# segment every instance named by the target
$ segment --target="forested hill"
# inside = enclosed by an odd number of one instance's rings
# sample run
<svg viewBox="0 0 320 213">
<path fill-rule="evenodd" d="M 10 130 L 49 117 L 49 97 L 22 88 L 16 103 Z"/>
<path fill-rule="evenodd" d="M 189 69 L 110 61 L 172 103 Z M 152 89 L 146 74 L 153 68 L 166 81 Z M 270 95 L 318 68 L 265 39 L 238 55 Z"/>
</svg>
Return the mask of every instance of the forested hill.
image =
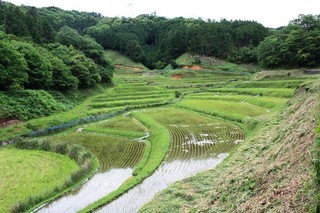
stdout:
<svg viewBox="0 0 320 213">
<path fill-rule="evenodd" d="M 153 15 L 141 15 L 134 18 L 128 18 L 120 17 L 113 18 L 103 17 L 99 14 L 73 11 L 66 11 L 55 7 L 39 8 L 24 6 L 18 6 L 0 1 L 0 23 L 3 27 L 4 32 L 8 34 L 13 34 L 20 37 L 29 37 L 33 42 L 41 44 L 45 43 L 58 42 L 67 45 L 71 44 L 76 48 L 81 49 L 83 45 L 76 35 L 89 35 L 105 48 L 119 51 L 134 60 L 142 63 L 151 69 L 155 68 L 159 69 L 163 68 L 169 63 L 183 53 L 190 52 L 205 55 L 213 56 L 225 59 L 239 49 L 245 47 L 249 50 L 256 46 L 267 36 L 269 32 L 265 27 L 258 23 L 253 21 L 232 21 L 222 20 L 218 22 L 209 20 L 178 18 L 170 19 Z"/>
<path fill-rule="evenodd" d="M 17 89 L 47 89 L 64 90 L 72 88 L 87 88 L 95 85 L 100 82 L 110 82 L 113 68 L 111 62 L 105 57 L 103 49 L 95 40 L 87 36 L 80 35 L 81 30 L 96 23 L 99 15 L 95 14 L 64 11 L 56 8 L 47 8 L 37 9 L 33 7 L 20 7 L 4 2 L 0 2 L 0 25 L 2 26 L 0 30 L 0 66 L 1 64 L 0 90 Z M 63 33 L 68 30 L 68 34 Z M 16 36 L 8 36 L 12 34 Z"/>
<path fill-rule="evenodd" d="M 0 1 L 0 23 L 3 27 L 3 31 L 8 34 L 13 34 L 20 37 L 28 37 L 34 42 L 40 44 L 56 42 L 69 46 L 71 45 L 77 49 L 83 51 L 87 57 L 92 58 L 96 62 L 101 62 L 101 57 L 95 54 L 101 55 L 102 48 L 115 50 L 152 69 L 161 69 L 185 52 L 216 57 L 237 63 L 258 63 L 265 67 L 309 67 L 318 66 L 320 62 L 317 60 L 320 51 L 319 38 L 320 23 L 318 15 L 301 15 L 290 22 L 288 26 L 275 29 L 268 29 L 254 21 L 246 21 L 238 20 L 230 21 L 223 19 L 219 21 L 185 18 L 181 17 L 170 19 L 152 14 L 146 15 L 140 15 L 134 18 L 116 17 L 104 17 L 100 14 L 74 11 L 66 11 L 55 7 L 39 8 L 24 6 L 18 6 Z"/>
<path fill-rule="evenodd" d="M 205 21 L 198 19 L 187 19 L 182 17 L 170 19 L 153 15 L 141 15 L 134 18 L 103 18 L 94 26 L 88 28 L 85 33 L 96 39 L 103 47 L 118 50 L 136 61 L 141 62 L 148 67 L 160 69 L 166 66 L 172 60 L 176 58 L 185 52 L 190 52 L 203 55 L 213 56 L 225 59 L 233 51 L 243 47 L 251 48 L 257 46 L 268 34 L 268 30 L 260 24 L 252 21 L 232 21 L 222 20 L 219 22 L 209 20 Z"/>
</svg>

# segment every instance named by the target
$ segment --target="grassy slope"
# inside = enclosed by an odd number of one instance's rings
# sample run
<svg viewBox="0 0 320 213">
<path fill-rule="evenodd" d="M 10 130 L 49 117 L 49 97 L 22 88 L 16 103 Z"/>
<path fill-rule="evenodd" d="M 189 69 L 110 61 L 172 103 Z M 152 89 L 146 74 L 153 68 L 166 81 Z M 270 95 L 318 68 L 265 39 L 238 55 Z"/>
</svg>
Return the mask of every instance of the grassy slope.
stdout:
<svg viewBox="0 0 320 213">
<path fill-rule="evenodd" d="M 142 212 L 186 212 L 190 211 L 219 212 L 260 212 L 264 211 L 277 212 L 303 212 L 315 206 L 315 183 L 313 178 L 314 172 L 312 165 L 312 158 L 310 152 L 315 137 L 316 117 L 318 109 L 319 97 L 316 92 L 307 94 L 303 93 L 291 100 L 291 105 L 283 112 L 275 116 L 273 120 L 268 122 L 260 131 L 248 140 L 225 161 L 214 170 L 202 173 L 198 175 L 177 183 L 158 195 L 148 204 L 142 210 Z"/>
<path fill-rule="evenodd" d="M 107 56 L 111 59 L 113 63 L 117 65 L 121 65 L 135 67 L 139 67 L 143 69 L 147 69 L 143 64 L 139 63 L 137 63 L 133 61 L 129 58 L 116 51 L 111 50 L 107 50 L 106 53 Z"/>
<path fill-rule="evenodd" d="M 62 185 L 69 178 L 71 173 L 79 169 L 78 165 L 67 157 L 53 153 L 40 151 L 35 151 L 11 149 L 0 149 L 0 163 L 1 167 L 0 178 L 0 212 L 9 212 L 14 205 L 19 201 L 24 201 L 35 195 L 43 195 L 48 192 L 53 190 L 55 186 Z"/>
</svg>

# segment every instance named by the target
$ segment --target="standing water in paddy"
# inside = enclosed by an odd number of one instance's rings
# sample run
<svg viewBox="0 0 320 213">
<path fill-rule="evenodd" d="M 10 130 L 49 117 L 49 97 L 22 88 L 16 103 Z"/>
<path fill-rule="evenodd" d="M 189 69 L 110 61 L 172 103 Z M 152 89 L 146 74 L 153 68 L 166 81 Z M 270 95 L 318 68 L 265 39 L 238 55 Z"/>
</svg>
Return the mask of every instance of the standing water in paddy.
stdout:
<svg viewBox="0 0 320 213">
<path fill-rule="evenodd" d="M 94 133 L 85 132 L 83 133 L 74 133 L 67 136 L 58 137 L 54 140 L 69 142 L 75 142 L 84 146 L 97 156 L 100 162 L 101 167 L 98 173 L 95 175 L 83 185 L 44 207 L 38 212 L 46 212 L 59 213 L 57 212 L 71 213 L 76 212 L 84 208 L 90 204 L 102 198 L 116 189 L 123 184 L 126 180 L 132 176 L 133 168 L 140 160 L 143 154 L 145 146 L 145 143 L 119 137 L 115 137 Z M 103 128 L 106 129 L 108 124 L 103 123 Z M 85 129 L 90 129 L 89 127 Z"/>
<path fill-rule="evenodd" d="M 151 176 L 146 179 L 139 185 L 109 204 L 99 210 L 99 212 L 137 212 L 142 206 L 148 202 L 159 192 L 166 188 L 171 184 L 177 181 L 191 176 L 202 171 L 211 169 L 220 163 L 229 154 L 227 154 L 239 141 L 243 140 L 245 136 L 239 127 L 234 125 L 207 118 L 202 116 L 197 120 L 194 115 L 184 112 L 178 112 L 172 109 L 164 109 L 160 110 L 153 110 L 152 114 L 145 112 L 158 122 L 166 126 L 169 130 L 171 137 L 171 147 L 167 156 L 162 164 Z M 178 122 L 173 124 L 171 118 L 189 118 Z M 170 113 L 180 114 L 175 116 L 170 116 Z M 189 119 L 189 123 L 182 123 L 188 120 Z M 168 116 L 161 116 L 165 114 Z"/>
</svg>

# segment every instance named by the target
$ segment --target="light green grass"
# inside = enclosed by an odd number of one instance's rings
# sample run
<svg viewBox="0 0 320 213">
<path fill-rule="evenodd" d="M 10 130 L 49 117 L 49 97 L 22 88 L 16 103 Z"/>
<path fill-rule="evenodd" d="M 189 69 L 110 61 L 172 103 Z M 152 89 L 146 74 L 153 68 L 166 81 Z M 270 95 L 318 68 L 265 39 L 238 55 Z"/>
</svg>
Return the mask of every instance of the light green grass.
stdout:
<svg viewBox="0 0 320 213">
<path fill-rule="evenodd" d="M 70 178 L 71 173 L 76 171 L 80 168 L 76 163 L 65 156 L 49 152 L 12 149 L 0 149 L 0 163 L 1 167 L 0 178 L 0 212 L 9 212 L 16 203 L 20 201 L 26 201 L 32 196 L 44 196 L 48 193 L 54 190 L 55 187 L 63 185 L 66 180 Z"/>
<path fill-rule="evenodd" d="M 129 58 L 123 55 L 116 51 L 111 50 L 107 50 L 105 53 L 112 61 L 115 64 L 119 64 L 127 66 L 140 67 L 144 69 L 147 69 L 143 64 L 139 63 L 137 63 L 133 61 Z"/>
<path fill-rule="evenodd" d="M 215 89 L 210 89 L 210 91 L 215 92 L 230 93 L 234 93 L 250 95 L 259 95 L 276 97 L 289 98 L 293 96 L 294 94 L 294 89 L 282 88 L 213 88 Z"/>
</svg>

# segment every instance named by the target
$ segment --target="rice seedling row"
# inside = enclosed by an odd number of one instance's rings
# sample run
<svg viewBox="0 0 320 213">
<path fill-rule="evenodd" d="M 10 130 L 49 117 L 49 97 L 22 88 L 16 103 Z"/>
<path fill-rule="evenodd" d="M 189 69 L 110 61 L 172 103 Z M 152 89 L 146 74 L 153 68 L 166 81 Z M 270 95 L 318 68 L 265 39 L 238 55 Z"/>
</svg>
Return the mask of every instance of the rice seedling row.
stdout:
<svg viewBox="0 0 320 213">
<path fill-rule="evenodd" d="M 100 170 L 105 171 L 110 168 L 121 168 L 126 167 L 133 166 L 139 162 L 136 160 L 141 158 L 144 150 L 145 144 L 132 140 L 120 137 L 108 136 L 103 134 L 95 133 L 73 133 L 64 136 L 60 136 L 52 137 L 49 140 L 52 142 L 62 142 L 79 144 L 89 149 L 92 153 L 96 155 L 100 163 Z M 136 156 L 132 159 L 125 158 L 125 156 L 131 156 L 129 155 Z"/>
<path fill-rule="evenodd" d="M 189 100 L 184 100 L 176 104 L 176 106 L 192 110 L 210 115 L 221 117 L 227 119 L 234 121 L 241 122 L 246 117 L 253 117 L 262 115 L 270 112 L 271 111 L 265 108 L 247 103 L 236 102 L 216 100 L 201 100 L 187 99 Z"/>
<path fill-rule="evenodd" d="M 164 93 L 162 94 L 158 94 L 152 95 L 154 94 L 140 95 L 127 96 L 111 97 L 98 97 L 92 100 L 92 102 L 98 102 L 115 101 L 123 100 L 138 99 L 140 100 L 145 99 L 155 98 L 164 97 L 168 97 L 172 96 L 172 94 Z"/>
<path fill-rule="evenodd" d="M 268 80 L 260 81 L 256 81 L 238 82 L 234 82 L 226 87 L 241 88 L 295 88 L 305 82 L 307 81 L 304 79 L 296 80 L 296 79 L 294 80 L 282 80 L 266 81 Z"/>
<path fill-rule="evenodd" d="M 280 107 L 285 105 L 289 99 L 285 98 L 270 97 L 264 96 L 257 96 L 243 95 L 231 94 L 225 95 L 217 93 L 207 93 L 203 94 L 200 93 L 196 94 L 191 94 L 186 96 L 185 99 L 192 99 L 213 100 L 224 100 L 228 101 L 245 102 L 255 105 L 268 108 Z"/>
<path fill-rule="evenodd" d="M 132 106 L 150 104 L 154 103 L 158 103 L 163 102 L 168 100 L 169 99 L 161 98 L 156 98 L 152 99 L 148 99 L 136 100 L 120 101 L 106 102 L 94 103 L 90 105 L 90 107 L 95 108 L 106 108 L 110 107 L 127 106 Z"/>
</svg>

